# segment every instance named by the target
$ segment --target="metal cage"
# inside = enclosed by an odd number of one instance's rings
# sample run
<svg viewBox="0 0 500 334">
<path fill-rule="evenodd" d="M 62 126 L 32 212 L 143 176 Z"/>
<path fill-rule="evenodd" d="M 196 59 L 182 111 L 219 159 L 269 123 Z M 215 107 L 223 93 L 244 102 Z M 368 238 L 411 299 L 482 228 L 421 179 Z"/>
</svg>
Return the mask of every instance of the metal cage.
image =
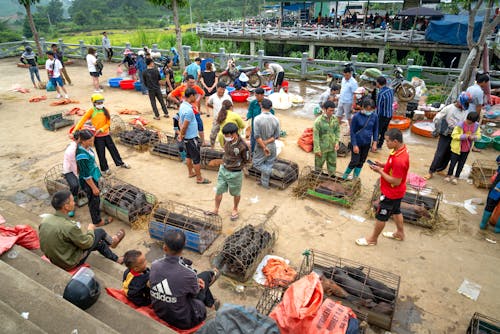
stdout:
<svg viewBox="0 0 500 334">
<path fill-rule="evenodd" d="M 470 176 L 473 180 L 473 184 L 478 188 L 491 188 L 493 184 L 491 179 L 498 169 L 498 165 L 496 161 L 490 160 L 480 160 L 478 159 L 473 162 L 471 171 Z"/>
<path fill-rule="evenodd" d="M 329 283 L 335 285 L 331 290 L 335 292 L 327 297 L 340 301 L 345 305 L 351 307 L 356 314 L 367 314 L 369 323 L 390 331 L 396 306 L 400 284 L 400 276 L 347 259 L 330 254 L 315 250 L 307 250 L 304 255 L 300 271 L 301 276 L 306 275 L 314 271 L 324 279 L 327 279 Z"/>
<path fill-rule="evenodd" d="M 224 150 L 213 149 L 209 147 L 201 147 L 200 153 L 201 163 L 200 163 L 202 168 L 204 169 L 211 170 L 218 170 L 223 161 Z"/>
<path fill-rule="evenodd" d="M 65 190 L 69 190 L 69 185 L 64 176 L 63 171 L 63 164 L 57 164 L 49 169 L 46 173 L 44 177 L 44 181 L 48 194 L 52 195 L 58 191 Z M 80 208 L 88 203 L 88 199 L 85 192 L 80 188 L 78 193 L 78 197 L 76 203 Z"/>
<path fill-rule="evenodd" d="M 302 171 L 297 185 L 294 189 L 294 194 L 299 198 L 309 197 L 335 204 L 347 207 L 351 207 L 359 196 L 361 191 L 361 182 L 359 178 L 347 179 L 342 178 L 342 173 L 335 173 L 335 175 L 330 175 L 325 171 L 318 171 L 311 167 L 305 167 Z"/>
<path fill-rule="evenodd" d="M 469 326 L 466 333 L 469 334 L 500 334 L 500 321 L 476 312 L 471 319 Z"/>
<path fill-rule="evenodd" d="M 153 211 L 149 224 L 149 233 L 152 238 L 159 240 L 163 240 L 165 232 L 172 229 L 178 229 L 184 231 L 186 238 L 186 248 L 203 254 L 221 233 L 222 229 L 222 221 L 220 216 L 209 215 L 204 211 L 200 209 L 180 203 L 172 201 L 167 201 L 159 204 Z"/>
<path fill-rule="evenodd" d="M 158 132 L 156 136 L 152 136 L 150 140 L 149 147 L 149 151 L 151 154 L 179 161 L 181 160 L 179 149 L 179 142 L 175 139 L 174 135 L 164 132 Z"/>
<path fill-rule="evenodd" d="M 298 179 L 299 173 L 299 168 L 297 163 L 288 160 L 282 159 L 276 159 L 275 163 L 274 163 L 270 180 L 270 186 L 273 186 L 282 190 L 286 189 L 287 187 Z M 251 165 L 244 168 L 244 172 L 247 177 L 250 177 L 256 180 L 259 180 L 261 176 L 261 172 L 252 165 Z"/>
</svg>

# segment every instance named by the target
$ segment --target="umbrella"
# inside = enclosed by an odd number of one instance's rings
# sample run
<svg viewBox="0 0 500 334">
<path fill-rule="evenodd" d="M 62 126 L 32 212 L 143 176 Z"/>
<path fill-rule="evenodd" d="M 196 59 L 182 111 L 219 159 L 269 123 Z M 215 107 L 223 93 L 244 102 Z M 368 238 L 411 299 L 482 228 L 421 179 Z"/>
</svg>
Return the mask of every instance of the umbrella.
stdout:
<svg viewBox="0 0 500 334">
<path fill-rule="evenodd" d="M 414 8 L 409 8 L 398 13 L 399 16 L 443 16 L 443 13 L 440 12 L 431 8 L 423 7 L 412 7 Z"/>
</svg>

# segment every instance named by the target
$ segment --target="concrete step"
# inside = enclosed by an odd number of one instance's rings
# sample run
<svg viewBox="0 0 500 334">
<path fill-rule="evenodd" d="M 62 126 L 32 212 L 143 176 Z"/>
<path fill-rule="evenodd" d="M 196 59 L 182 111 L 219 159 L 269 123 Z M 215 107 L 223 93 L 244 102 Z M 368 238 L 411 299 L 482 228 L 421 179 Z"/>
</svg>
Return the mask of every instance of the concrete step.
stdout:
<svg viewBox="0 0 500 334">
<path fill-rule="evenodd" d="M 106 274 L 119 280 L 121 285 L 123 274 L 126 268 L 125 266 L 109 260 L 97 252 L 92 252 L 88 258 L 86 262 L 93 268 L 95 268 Z"/>
<path fill-rule="evenodd" d="M 76 329 L 79 334 L 118 334 L 119 332 L 70 303 L 65 300 L 49 289 L 33 280 L 25 274 L 13 267 L 3 261 L 0 261 L 0 280 L 2 283 L 0 286 L 0 299 L 12 308 L 16 313 L 29 312 L 29 320 L 41 329 L 49 333 L 71 333 Z M 35 272 L 33 278 L 37 277 Z"/>
<path fill-rule="evenodd" d="M 0 300 L 0 319 L 2 319 L 2 328 L 1 332 L 4 334 L 17 334 L 21 333 L 40 334 L 47 334 L 47 332 L 43 330 L 36 325 L 22 317 L 20 313 L 19 313 L 7 304 Z"/>
<path fill-rule="evenodd" d="M 108 275 L 102 275 L 97 268 L 95 271 L 97 280 L 101 285 L 101 294 L 98 300 L 93 306 L 86 310 L 87 313 L 107 324 L 118 332 L 122 333 L 153 332 L 175 333 L 159 323 L 137 312 L 128 306 L 117 300 L 109 296 L 104 290 L 105 286 L 110 286 L 120 288 L 121 284 L 120 281 Z M 40 284 L 52 290 L 55 294 L 62 295 L 66 284 L 71 280 L 71 275 L 58 267 L 43 260 L 37 255 L 21 247 L 16 246 L 12 249 L 17 252 L 18 256 L 13 259 L 8 257 L 8 253 L 4 254 L 0 259 L 11 266 L 30 277 Z M 110 264 L 116 264 L 111 261 L 106 260 Z"/>
<path fill-rule="evenodd" d="M 8 224 L 12 226 L 24 224 L 29 225 L 33 227 L 38 231 L 38 227 L 42 219 L 37 215 L 19 206 L 12 202 L 5 200 L 0 200 L 0 213 L 6 220 Z"/>
</svg>

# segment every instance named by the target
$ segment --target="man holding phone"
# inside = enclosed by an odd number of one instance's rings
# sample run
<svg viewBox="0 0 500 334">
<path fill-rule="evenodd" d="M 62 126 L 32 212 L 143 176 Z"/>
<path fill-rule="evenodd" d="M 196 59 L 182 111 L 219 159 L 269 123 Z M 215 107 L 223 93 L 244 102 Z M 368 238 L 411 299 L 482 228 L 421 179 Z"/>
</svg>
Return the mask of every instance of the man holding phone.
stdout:
<svg viewBox="0 0 500 334">
<path fill-rule="evenodd" d="M 378 237 L 381 233 L 385 237 L 399 241 L 403 241 L 405 237 L 403 225 L 403 216 L 400 209 L 401 202 L 406 192 L 406 181 L 409 168 L 409 154 L 406 146 L 403 142 L 402 132 L 398 129 L 389 129 L 385 135 L 385 141 L 388 148 L 392 150 L 385 164 L 377 161 L 373 162 L 369 160 L 367 162 L 372 170 L 381 175 L 380 184 L 381 195 L 379 204 L 377 209 L 375 226 L 371 235 L 365 238 L 360 238 L 355 241 L 358 246 L 373 246 L 377 244 Z M 396 232 L 382 232 L 386 223 L 393 214 L 396 227 Z"/>
</svg>

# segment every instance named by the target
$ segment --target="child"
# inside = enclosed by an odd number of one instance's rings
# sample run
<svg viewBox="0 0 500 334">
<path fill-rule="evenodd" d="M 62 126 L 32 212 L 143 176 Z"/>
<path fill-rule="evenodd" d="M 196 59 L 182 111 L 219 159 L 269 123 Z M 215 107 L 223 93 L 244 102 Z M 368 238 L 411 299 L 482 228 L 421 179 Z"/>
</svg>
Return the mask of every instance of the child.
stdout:
<svg viewBox="0 0 500 334">
<path fill-rule="evenodd" d="M 149 280 L 150 270 L 147 266 L 147 261 L 144 254 L 140 251 L 136 250 L 129 250 L 124 255 L 124 263 L 127 268 L 123 275 L 123 282 L 122 287 L 125 294 L 129 300 L 138 306 L 147 306 L 151 304 L 150 289 L 150 285 Z"/>
<path fill-rule="evenodd" d="M 369 152 L 370 148 L 375 149 L 377 144 L 378 134 L 378 117 L 376 113 L 374 113 L 375 103 L 370 97 L 364 97 L 361 103 L 361 108 L 360 112 L 354 114 L 351 123 L 350 136 L 351 134 L 351 159 L 349 164 L 343 175 L 343 179 L 346 179 L 354 168 L 354 178 L 359 177 L 361 170 Z"/>
<path fill-rule="evenodd" d="M 479 124 L 477 121 L 479 120 L 479 114 L 476 112 L 470 112 L 467 116 L 466 120 L 457 124 L 454 129 L 451 136 L 452 140 L 450 145 L 451 149 L 451 161 L 445 182 L 450 182 L 455 185 L 458 183 L 458 179 L 471 149 L 474 141 L 478 140 L 481 136 Z M 452 176 L 456 165 L 457 167 L 455 173 L 455 177 Z"/>
</svg>

